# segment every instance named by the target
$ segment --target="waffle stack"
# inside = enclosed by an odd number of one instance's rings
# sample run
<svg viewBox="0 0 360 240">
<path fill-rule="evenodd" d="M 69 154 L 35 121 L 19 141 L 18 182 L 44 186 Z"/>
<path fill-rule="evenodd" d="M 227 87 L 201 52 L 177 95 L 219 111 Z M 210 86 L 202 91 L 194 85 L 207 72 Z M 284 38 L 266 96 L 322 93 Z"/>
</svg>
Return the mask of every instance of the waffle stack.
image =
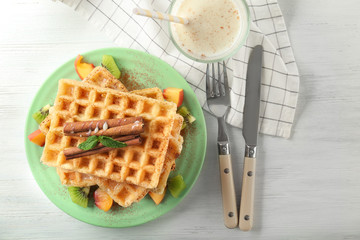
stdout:
<svg viewBox="0 0 360 240">
<path fill-rule="evenodd" d="M 176 105 L 163 101 L 161 90 L 157 88 L 140 90 L 126 93 L 126 88 L 105 69 L 98 66 L 83 82 L 63 79 L 59 81 L 59 89 L 55 105 L 47 119 L 41 125 L 41 129 L 46 135 L 46 143 L 41 161 L 47 165 L 56 167 L 62 183 L 66 185 L 81 186 L 91 186 L 96 184 L 105 191 L 120 205 L 126 207 L 140 200 L 150 191 L 160 193 L 164 191 L 169 174 L 175 163 L 175 159 L 180 155 L 183 139 L 180 134 L 183 118 L 176 113 Z M 144 141 L 141 145 L 115 149 L 109 152 L 67 160 L 62 152 L 65 148 L 76 146 L 85 139 L 63 136 L 62 127 L 65 122 L 70 122 L 114 118 L 139 116 L 144 117 L 145 125 L 145 132 L 141 135 Z"/>
</svg>

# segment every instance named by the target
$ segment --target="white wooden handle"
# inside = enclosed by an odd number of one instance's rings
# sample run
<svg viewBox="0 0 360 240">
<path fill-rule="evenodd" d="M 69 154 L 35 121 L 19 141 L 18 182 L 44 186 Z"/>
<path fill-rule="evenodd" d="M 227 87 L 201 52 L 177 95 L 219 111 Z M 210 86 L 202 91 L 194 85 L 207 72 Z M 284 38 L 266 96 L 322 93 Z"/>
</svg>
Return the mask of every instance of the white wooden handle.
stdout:
<svg viewBox="0 0 360 240">
<path fill-rule="evenodd" d="M 233 178 L 233 173 L 231 161 L 231 155 L 219 155 L 219 159 L 220 173 L 221 181 L 222 197 L 223 207 L 224 223 L 226 227 L 231 228 L 235 228 L 238 224 L 238 219 L 237 208 L 236 197 Z"/>
<path fill-rule="evenodd" d="M 239 228 L 243 231 L 248 231 L 252 229 L 253 223 L 254 213 L 253 215 L 254 207 L 254 200 L 255 180 L 256 158 L 251 158 L 245 157 L 244 162 L 243 178 L 241 194 L 240 208 L 239 217 Z"/>
</svg>

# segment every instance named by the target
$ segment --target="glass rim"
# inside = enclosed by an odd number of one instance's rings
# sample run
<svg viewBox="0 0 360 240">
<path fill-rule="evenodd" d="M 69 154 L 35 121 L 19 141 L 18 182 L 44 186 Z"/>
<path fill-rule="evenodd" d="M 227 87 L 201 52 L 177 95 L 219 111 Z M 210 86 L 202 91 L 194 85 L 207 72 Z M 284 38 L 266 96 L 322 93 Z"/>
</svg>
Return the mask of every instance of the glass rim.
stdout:
<svg viewBox="0 0 360 240">
<path fill-rule="evenodd" d="M 181 53 L 188 58 L 195 61 L 205 63 L 211 63 L 220 62 L 225 60 L 231 57 L 236 53 L 239 51 L 239 50 L 244 44 L 248 37 L 250 30 L 250 22 L 251 20 L 250 15 L 250 11 L 248 5 L 245 0 L 234 0 L 232 1 L 237 1 L 242 3 L 244 5 L 247 16 L 246 18 L 248 23 L 246 26 L 244 37 L 242 38 L 237 47 L 228 54 L 222 57 L 216 59 L 208 60 L 200 59 L 190 55 L 179 46 L 174 38 L 171 28 L 171 22 L 168 22 L 168 25 L 170 36 L 171 41 L 180 52 Z M 170 15 L 172 11 L 175 3 L 180 0 L 173 0 L 171 3 L 169 10 Z"/>
</svg>

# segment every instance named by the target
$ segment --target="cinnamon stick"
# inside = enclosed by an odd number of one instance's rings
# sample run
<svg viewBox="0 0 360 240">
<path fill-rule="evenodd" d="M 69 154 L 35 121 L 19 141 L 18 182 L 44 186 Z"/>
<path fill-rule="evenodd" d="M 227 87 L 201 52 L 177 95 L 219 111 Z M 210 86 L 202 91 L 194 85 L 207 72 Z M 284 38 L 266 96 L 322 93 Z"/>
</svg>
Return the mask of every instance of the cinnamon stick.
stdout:
<svg viewBox="0 0 360 240">
<path fill-rule="evenodd" d="M 103 144 L 99 143 L 96 147 L 90 150 L 85 150 L 87 151 L 77 148 L 79 147 L 74 147 L 68 148 L 63 151 L 65 156 L 66 160 L 74 159 L 75 158 L 87 156 L 96 154 L 111 151 L 109 150 L 114 150 L 114 148 L 104 146 Z M 119 137 L 114 139 L 114 140 L 123 142 L 127 144 L 127 146 L 138 145 L 142 143 L 142 140 L 139 135 L 129 135 L 131 136 Z"/>
<path fill-rule="evenodd" d="M 104 129 L 99 130 L 95 128 L 95 130 L 88 129 L 87 131 L 77 132 L 68 132 L 68 128 L 66 132 L 65 131 L 65 126 L 64 129 L 64 135 L 66 136 L 87 137 L 95 135 L 98 136 L 112 136 L 112 137 L 128 135 L 140 134 L 140 133 L 144 132 L 144 124 L 143 120 L 137 120 L 135 121 L 125 125 L 121 125 L 109 128 L 108 127 L 105 131 Z"/>
<path fill-rule="evenodd" d="M 69 122 L 65 123 L 63 131 L 64 131 L 64 134 L 71 133 L 71 134 L 79 132 L 88 132 L 89 130 L 93 131 L 96 129 L 100 130 L 104 128 L 104 123 L 107 128 L 111 128 L 130 124 L 137 122 L 144 123 L 144 121 L 142 117 L 129 117 L 127 118 L 106 119 L 102 120 L 96 120 L 77 122 Z"/>
</svg>

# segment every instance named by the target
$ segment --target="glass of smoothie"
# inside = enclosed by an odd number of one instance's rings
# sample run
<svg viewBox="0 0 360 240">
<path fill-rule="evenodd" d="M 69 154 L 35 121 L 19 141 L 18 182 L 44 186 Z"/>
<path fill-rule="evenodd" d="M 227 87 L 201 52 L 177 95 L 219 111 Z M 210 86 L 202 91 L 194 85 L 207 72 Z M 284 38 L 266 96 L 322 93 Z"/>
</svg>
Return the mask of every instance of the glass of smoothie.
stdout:
<svg viewBox="0 0 360 240">
<path fill-rule="evenodd" d="M 179 51 L 189 58 L 196 61 L 208 63 L 221 61 L 230 57 L 238 51 L 240 47 L 244 44 L 248 35 L 250 27 L 250 19 L 249 8 L 244 0 L 174 0 L 170 7 L 170 14 L 186 18 L 189 20 L 189 24 L 169 23 L 169 29 L 172 41 Z"/>
</svg>

